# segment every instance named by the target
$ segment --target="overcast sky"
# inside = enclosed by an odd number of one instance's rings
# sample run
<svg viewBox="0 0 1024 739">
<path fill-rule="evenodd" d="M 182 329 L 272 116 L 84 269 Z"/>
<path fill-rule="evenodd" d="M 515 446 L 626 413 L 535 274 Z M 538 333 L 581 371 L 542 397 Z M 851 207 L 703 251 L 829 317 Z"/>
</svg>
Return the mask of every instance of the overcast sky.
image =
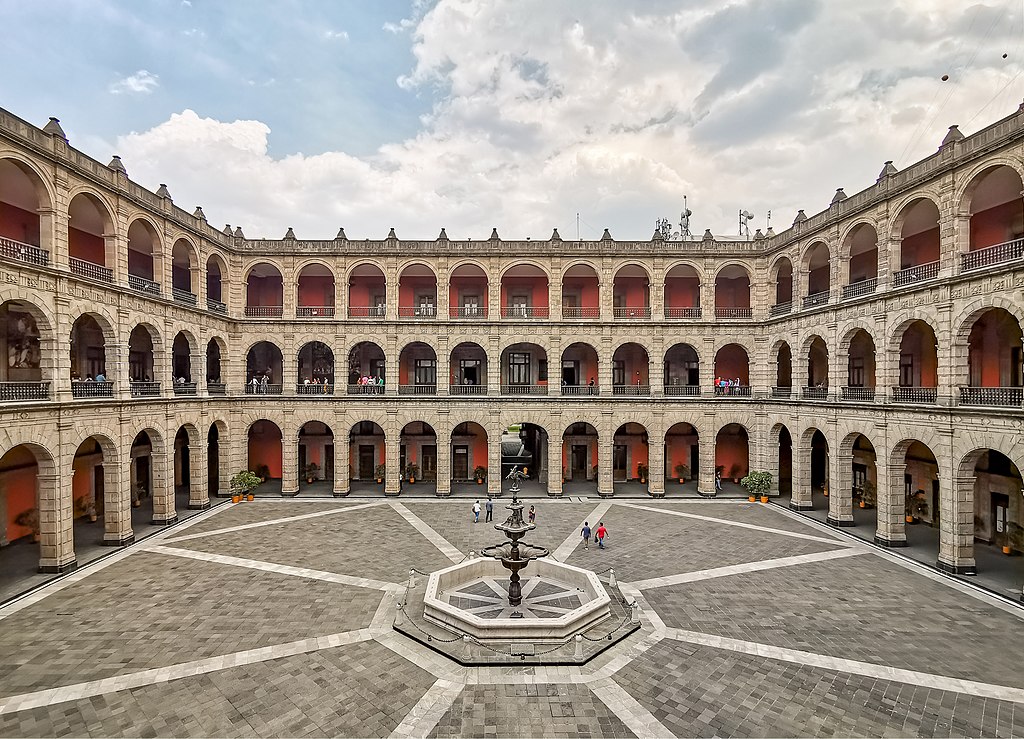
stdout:
<svg viewBox="0 0 1024 739">
<path fill-rule="evenodd" d="M 546 238 L 555 226 L 564 238 L 584 237 L 649 238 L 659 216 L 678 222 L 684 194 L 694 212 L 691 231 L 736 235 L 738 209 L 753 211 L 752 226 L 788 227 L 799 207 L 810 215 L 826 207 L 838 186 L 851 194 L 873 183 L 887 158 L 901 168 L 934 152 L 951 123 L 968 134 L 1014 111 L 1024 95 L 1024 0 L 562 0 L 313 1 L 295 0 L 64 0 L 54 3 L 1 0 L 0 106 L 41 127 L 50 115 L 59 117 L 72 145 L 105 163 L 120 153 L 131 177 L 152 190 L 166 182 L 177 205 L 189 210 L 201 204 L 211 223 L 241 225 L 248 237 L 280 238 L 290 225 L 300 238 L 331 238 L 342 225 L 350 238 L 383 238 L 391 226 L 404 238 L 433 238 L 443 225 L 452 238 L 486 238 L 494 226 L 504 238 Z"/>
</svg>

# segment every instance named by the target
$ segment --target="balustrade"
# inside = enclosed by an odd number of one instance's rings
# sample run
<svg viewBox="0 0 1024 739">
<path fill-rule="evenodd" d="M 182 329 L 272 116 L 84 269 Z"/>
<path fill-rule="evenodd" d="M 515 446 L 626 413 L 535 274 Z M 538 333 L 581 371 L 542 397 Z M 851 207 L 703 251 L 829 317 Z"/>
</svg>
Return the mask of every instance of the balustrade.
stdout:
<svg viewBox="0 0 1024 739">
<path fill-rule="evenodd" d="M 752 318 L 753 314 L 752 308 L 748 307 L 722 307 L 716 306 L 715 311 L 716 318 L 725 319 L 747 319 Z"/>
<path fill-rule="evenodd" d="M 876 291 L 878 283 L 877 278 L 872 278 L 844 286 L 842 290 L 842 299 L 851 299 L 862 296 L 872 294 Z"/>
<path fill-rule="evenodd" d="M 827 400 L 829 396 L 829 388 L 826 386 L 807 386 L 802 389 L 802 398 L 812 400 Z"/>
<path fill-rule="evenodd" d="M 1024 388 L 1018 387 L 960 387 L 960 405 L 968 405 L 1002 407 L 1020 407 L 1024 398 Z"/>
<path fill-rule="evenodd" d="M 1024 258 L 1024 239 L 1017 239 L 1007 242 L 961 254 L 960 272 L 965 272 L 990 266 L 1016 261 Z"/>
<path fill-rule="evenodd" d="M 207 391 L 210 396 L 221 396 L 226 395 L 227 391 L 226 383 L 221 383 L 207 382 Z"/>
<path fill-rule="evenodd" d="M 148 294 L 159 296 L 161 293 L 160 283 L 154 281 L 140 276 L 128 274 L 128 284 L 131 289 Z"/>
<path fill-rule="evenodd" d="M 701 389 L 699 385 L 672 385 L 666 384 L 663 388 L 664 396 L 680 396 L 699 397 L 701 394 Z"/>
<path fill-rule="evenodd" d="M 618 396 L 650 396 L 650 385 L 642 384 L 638 385 L 613 385 L 612 390 L 612 394 Z"/>
<path fill-rule="evenodd" d="M 187 382 L 181 383 L 176 381 L 173 385 L 173 391 L 176 396 L 193 396 L 197 395 L 197 383 L 193 382 Z"/>
<path fill-rule="evenodd" d="M 696 307 L 665 307 L 665 319 L 698 319 L 702 317 L 702 308 L 698 306 Z"/>
<path fill-rule="evenodd" d="M 824 290 L 804 297 L 802 305 L 804 309 L 825 305 L 829 302 L 830 290 Z"/>
<path fill-rule="evenodd" d="M 486 318 L 486 310 L 480 306 L 458 306 L 449 308 L 449 318 L 459 318 L 482 319 Z"/>
<path fill-rule="evenodd" d="M 792 395 L 792 387 L 778 386 L 773 386 L 771 389 L 771 397 L 774 399 L 789 399 Z"/>
<path fill-rule="evenodd" d="M 501 311 L 502 318 L 549 318 L 549 308 L 546 306 L 511 305 L 513 306 L 502 306 Z"/>
<path fill-rule="evenodd" d="M 770 309 L 770 316 L 774 316 L 785 315 L 791 313 L 793 306 L 792 301 L 787 301 L 773 305 Z"/>
<path fill-rule="evenodd" d="M 487 391 L 487 385 L 482 385 L 450 384 L 449 389 L 449 395 L 486 395 Z"/>
<path fill-rule="evenodd" d="M 399 384 L 398 389 L 399 395 L 436 395 L 436 384 Z"/>
<path fill-rule="evenodd" d="M 113 272 L 111 269 L 83 260 L 72 257 L 69 260 L 69 267 L 71 272 L 78 276 L 107 283 L 113 283 Z"/>
<path fill-rule="evenodd" d="M 333 396 L 334 392 L 334 385 L 329 383 L 324 384 L 320 383 L 307 383 L 303 382 L 296 385 L 296 394 L 304 396 L 311 396 L 318 397 Z"/>
<path fill-rule="evenodd" d="M 637 307 L 613 307 L 613 317 L 616 319 L 645 319 L 651 317 L 651 310 L 649 306 L 641 306 Z"/>
<path fill-rule="evenodd" d="M 398 315 L 402 318 L 434 318 L 438 315 L 435 306 L 427 305 L 401 306 L 401 304 L 398 309 Z"/>
<path fill-rule="evenodd" d="M 899 287 L 937 277 L 939 272 L 940 262 L 936 261 L 900 270 L 893 275 L 893 287 Z"/>
<path fill-rule="evenodd" d="M 209 311 L 223 314 L 227 314 L 227 305 L 223 302 L 207 298 L 207 307 Z"/>
<path fill-rule="evenodd" d="M 44 267 L 49 265 L 49 252 L 38 247 L 27 244 L 3 237 L 0 237 L 0 256 L 9 259 L 13 259 L 35 265 Z"/>
<path fill-rule="evenodd" d="M 597 306 L 562 306 L 562 317 L 566 319 L 593 318 L 600 318 L 600 308 Z"/>
<path fill-rule="evenodd" d="M 717 397 L 752 397 L 752 388 L 748 385 L 737 385 L 727 386 L 713 385 L 713 395 Z"/>
<path fill-rule="evenodd" d="M 296 317 L 302 318 L 309 317 L 335 317 L 335 306 L 300 306 L 296 308 Z"/>
<path fill-rule="evenodd" d="M 172 297 L 174 301 L 192 306 L 197 306 L 197 296 L 193 293 L 187 290 L 172 287 Z"/>
<path fill-rule="evenodd" d="M 561 387 L 561 394 L 564 396 L 599 396 L 599 387 L 595 385 L 573 385 L 563 384 Z"/>
<path fill-rule="evenodd" d="M 935 404 L 937 400 L 937 388 L 931 387 L 910 387 L 900 386 L 892 388 L 893 394 L 893 402 L 900 403 Z"/>
<path fill-rule="evenodd" d="M 250 382 L 245 385 L 245 393 L 248 395 L 281 395 L 283 392 L 283 384 L 254 384 Z"/>
<path fill-rule="evenodd" d="M 383 318 L 386 314 L 386 305 L 376 305 L 374 306 L 349 306 L 348 312 L 349 318 Z"/>
<path fill-rule="evenodd" d="M 142 397 L 158 397 L 160 394 L 160 382 L 144 381 L 131 381 L 129 386 L 131 397 L 135 398 Z"/>
<path fill-rule="evenodd" d="M 266 317 L 279 318 L 283 316 L 283 306 L 246 306 L 244 313 L 246 317 Z"/>
<path fill-rule="evenodd" d="M 77 399 L 100 398 L 108 398 L 113 397 L 113 382 L 95 382 L 76 380 L 72 382 L 72 396 Z"/>
<path fill-rule="evenodd" d="M 9 402 L 39 400 L 49 400 L 49 382 L 0 382 L 0 402 Z"/>
<path fill-rule="evenodd" d="M 539 396 L 548 394 L 548 385 L 511 385 L 503 384 L 501 387 L 501 395 L 537 395 Z"/>
<path fill-rule="evenodd" d="M 860 401 L 874 401 L 876 393 L 875 388 L 863 387 L 855 387 L 843 386 L 841 389 L 841 396 L 843 400 Z"/>
</svg>

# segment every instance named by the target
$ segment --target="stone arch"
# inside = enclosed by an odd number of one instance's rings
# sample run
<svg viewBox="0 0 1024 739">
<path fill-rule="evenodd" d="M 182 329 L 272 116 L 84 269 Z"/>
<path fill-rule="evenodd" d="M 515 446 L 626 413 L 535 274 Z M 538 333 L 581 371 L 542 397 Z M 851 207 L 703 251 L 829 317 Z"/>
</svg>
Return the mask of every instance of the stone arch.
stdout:
<svg viewBox="0 0 1024 739">
<path fill-rule="evenodd" d="M 975 163 L 958 173 L 958 184 L 952 195 L 952 201 L 956 205 L 958 215 L 969 215 L 971 211 L 971 201 L 978 187 L 984 179 L 991 171 L 1002 167 L 1006 167 L 1014 171 L 1024 183 L 1024 163 L 1017 159 L 1002 155 L 991 158 L 986 158 L 982 161 Z"/>
</svg>

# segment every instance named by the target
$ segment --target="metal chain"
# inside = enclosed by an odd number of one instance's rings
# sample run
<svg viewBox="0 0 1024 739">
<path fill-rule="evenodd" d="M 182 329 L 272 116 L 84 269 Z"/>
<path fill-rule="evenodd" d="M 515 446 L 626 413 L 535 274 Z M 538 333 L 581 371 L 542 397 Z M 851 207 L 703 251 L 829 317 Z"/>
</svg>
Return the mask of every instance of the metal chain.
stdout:
<svg viewBox="0 0 1024 739">
<path fill-rule="evenodd" d="M 444 639 L 431 634 L 425 631 L 411 618 L 406 613 L 405 620 L 426 637 L 428 642 L 436 641 L 443 644 L 453 643 L 462 639 L 462 636 L 457 636 L 451 639 Z M 403 605 L 402 610 L 405 610 Z"/>
</svg>

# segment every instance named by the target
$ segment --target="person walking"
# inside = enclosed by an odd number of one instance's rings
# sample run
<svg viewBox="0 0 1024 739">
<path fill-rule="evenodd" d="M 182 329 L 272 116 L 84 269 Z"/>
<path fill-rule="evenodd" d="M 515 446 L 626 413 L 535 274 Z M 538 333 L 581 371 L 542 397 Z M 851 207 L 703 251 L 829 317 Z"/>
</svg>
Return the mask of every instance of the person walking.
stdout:
<svg viewBox="0 0 1024 739">
<path fill-rule="evenodd" d="M 492 498 L 488 498 L 485 504 L 485 522 L 492 522 L 493 506 Z"/>
<path fill-rule="evenodd" d="M 479 501 L 477 500 L 474 504 L 472 509 L 474 516 L 474 523 L 478 523 L 480 514 L 481 508 Z"/>
<path fill-rule="evenodd" d="M 715 489 L 719 491 L 722 490 L 722 481 L 721 479 L 722 471 L 720 467 L 717 467 L 715 471 Z"/>
<path fill-rule="evenodd" d="M 531 505 L 528 514 L 528 521 L 530 524 L 534 524 L 536 519 L 536 510 L 534 505 Z"/>
<path fill-rule="evenodd" d="M 596 530 L 596 538 L 598 545 L 599 549 L 605 549 L 604 540 L 607 535 L 607 530 L 603 523 L 600 520 L 598 526 Z"/>
<path fill-rule="evenodd" d="M 586 520 L 581 530 L 581 535 L 583 542 L 585 550 L 589 550 L 589 545 L 592 533 L 589 524 Z"/>
</svg>

